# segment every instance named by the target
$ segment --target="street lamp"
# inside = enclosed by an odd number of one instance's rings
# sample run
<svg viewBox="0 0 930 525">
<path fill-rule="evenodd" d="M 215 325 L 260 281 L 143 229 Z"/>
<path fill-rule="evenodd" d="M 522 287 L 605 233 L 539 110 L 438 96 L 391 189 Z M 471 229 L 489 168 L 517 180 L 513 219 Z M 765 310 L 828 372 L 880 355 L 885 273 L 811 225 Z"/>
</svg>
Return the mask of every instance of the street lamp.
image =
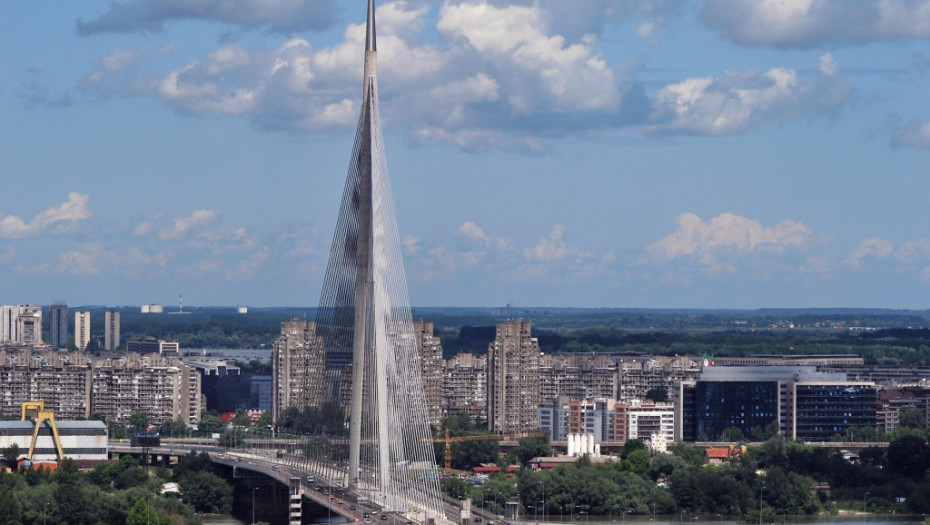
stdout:
<svg viewBox="0 0 930 525">
<path fill-rule="evenodd" d="M 252 496 L 252 525 L 255 525 L 256 521 L 255 516 L 255 495 L 258 490 L 258 487 L 253 487 Z"/>
<path fill-rule="evenodd" d="M 763 503 L 763 499 L 764 481 L 760 486 L 760 502 L 759 521 L 759 525 L 762 525 L 762 517 Z"/>
</svg>

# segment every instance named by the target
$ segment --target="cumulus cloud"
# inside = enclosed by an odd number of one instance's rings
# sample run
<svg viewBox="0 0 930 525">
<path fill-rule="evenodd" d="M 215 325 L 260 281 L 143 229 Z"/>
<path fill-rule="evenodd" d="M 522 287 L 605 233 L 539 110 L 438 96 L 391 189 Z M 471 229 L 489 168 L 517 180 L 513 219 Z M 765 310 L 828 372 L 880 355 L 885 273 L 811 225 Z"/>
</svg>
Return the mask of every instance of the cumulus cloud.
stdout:
<svg viewBox="0 0 930 525">
<path fill-rule="evenodd" d="M 806 49 L 829 45 L 845 45 L 904 39 L 924 39 L 930 37 L 930 3 L 926 0 L 868 0 L 853 2 L 845 0 L 708 0 L 699 15 L 704 24 L 717 31 L 726 39 L 741 45 L 755 47 L 799 48 Z"/>
<path fill-rule="evenodd" d="M 895 121 L 891 123 L 892 133 L 892 144 L 896 146 L 911 147 L 927 149 L 930 148 L 930 120 L 912 120 L 902 124 Z"/>
<path fill-rule="evenodd" d="M 576 251 L 567 245 L 564 239 L 565 231 L 564 225 L 556 224 L 552 229 L 548 237 L 541 238 L 537 245 L 532 248 L 525 251 L 525 258 L 540 261 L 555 261 L 560 260 Z"/>
<path fill-rule="evenodd" d="M 89 35 L 98 33 L 163 32 L 167 22 L 186 19 L 196 19 L 221 22 L 247 28 L 266 28 L 281 32 L 293 32 L 307 29 L 320 30 L 330 28 L 336 20 L 337 0 L 264 0 L 260 2 L 248 0 L 127 0 L 122 2 L 111 2 L 107 11 L 90 21 L 78 20 L 77 25 L 78 35 Z"/>
<path fill-rule="evenodd" d="M 749 255 L 761 253 L 770 254 L 780 254 L 791 248 L 798 248 L 804 245 L 812 235 L 808 227 L 799 222 L 791 220 L 783 220 L 771 228 L 765 228 L 758 221 L 729 213 L 723 213 L 705 222 L 692 212 L 678 215 L 676 231 L 647 247 L 647 251 L 654 259 L 670 261 L 685 258 L 692 259 L 711 272 L 733 271 L 732 266 L 721 260 L 723 255 L 744 257 Z"/>
<path fill-rule="evenodd" d="M 874 257 L 880 259 L 893 255 L 894 249 L 893 243 L 884 239 L 876 238 L 872 238 L 862 241 L 848 256 L 845 262 L 854 267 L 859 269 L 862 265 L 862 259 L 869 257 Z"/>
<path fill-rule="evenodd" d="M 89 218 L 93 215 L 88 207 L 89 195 L 84 195 L 71 191 L 66 202 L 57 207 L 46 210 L 38 214 L 28 221 L 18 216 L 0 213 L 0 238 L 14 239 L 38 236 L 47 233 L 61 233 L 69 230 L 81 221 Z"/>
<path fill-rule="evenodd" d="M 753 129 L 766 120 L 779 119 L 802 114 L 830 114 L 842 108 L 850 97 L 852 87 L 834 75 L 839 68 L 830 54 L 820 58 L 820 69 L 813 79 L 803 80 L 794 69 L 774 68 L 765 71 L 731 72 L 722 77 L 691 78 L 662 88 L 656 98 L 652 118 L 654 123 L 644 129 L 657 133 L 686 133 L 716 135 L 730 135 Z"/>
<path fill-rule="evenodd" d="M 618 8 L 611 2 L 596 0 L 571 24 L 563 3 L 553 2 L 511 4 L 469 0 L 443 4 L 438 13 L 438 42 L 421 34 L 432 16 L 436 16 L 429 3 L 399 0 L 378 6 L 379 74 L 383 80 L 380 92 L 383 122 L 407 127 L 415 142 L 447 142 L 466 150 L 477 151 L 498 147 L 537 155 L 545 150 L 537 137 L 584 133 L 646 120 L 650 106 L 643 87 L 606 62 L 596 33 L 574 33 L 595 18 L 592 9 L 604 14 Z M 228 44 L 167 71 L 135 71 L 153 52 L 144 48 L 134 51 L 119 50 L 97 60 L 97 69 L 86 80 L 103 93 L 109 84 L 118 86 L 110 92 L 152 97 L 185 114 L 245 117 L 261 128 L 319 132 L 350 128 L 356 124 L 365 24 L 349 24 L 340 43 L 318 49 L 304 39 L 293 37 L 274 48 L 247 46 L 239 42 Z M 637 1 L 635 12 L 656 15 L 678 1 Z"/>
<path fill-rule="evenodd" d="M 213 222 L 216 216 L 216 212 L 212 210 L 195 210 L 191 215 L 182 217 L 175 218 L 171 227 L 160 232 L 159 237 L 164 240 L 177 239 L 183 237 L 192 229 Z"/>
<path fill-rule="evenodd" d="M 917 280 L 930 283 L 930 239 L 919 239 L 896 244 L 886 239 L 878 238 L 871 238 L 863 241 L 847 255 L 845 261 L 847 266 L 855 270 L 865 270 L 876 263 L 882 263 L 887 265 L 881 270 L 913 275 Z"/>
</svg>

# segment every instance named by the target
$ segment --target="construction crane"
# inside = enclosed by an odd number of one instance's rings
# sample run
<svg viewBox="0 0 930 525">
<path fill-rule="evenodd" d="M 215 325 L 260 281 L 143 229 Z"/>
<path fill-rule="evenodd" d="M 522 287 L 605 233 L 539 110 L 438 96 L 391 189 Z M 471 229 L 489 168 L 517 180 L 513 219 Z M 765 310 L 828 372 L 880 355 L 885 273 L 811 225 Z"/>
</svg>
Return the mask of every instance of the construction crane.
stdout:
<svg viewBox="0 0 930 525">
<path fill-rule="evenodd" d="M 21 421 L 34 421 L 35 424 L 27 457 L 28 461 L 32 461 L 40 429 L 43 423 L 48 422 L 51 430 L 51 436 L 57 451 L 59 460 L 64 459 L 64 455 L 59 432 L 55 421 L 54 412 L 44 407 L 44 401 L 27 401 L 22 404 Z"/>
<path fill-rule="evenodd" d="M 443 475 L 452 474 L 451 463 L 452 456 L 451 449 L 451 443 L 455 442 L 459 442 L 483 440 L 501 440 L 511 438 L 542 437 L 546 436 L 547 432 L 528 432 L 512 434 L 489 434 L 458 436 L 450 437 L 450 429 L 445 429 L 443 438 L 423 438 L 423 442 L 444 443 L 444 464 Z"/>
</svg>

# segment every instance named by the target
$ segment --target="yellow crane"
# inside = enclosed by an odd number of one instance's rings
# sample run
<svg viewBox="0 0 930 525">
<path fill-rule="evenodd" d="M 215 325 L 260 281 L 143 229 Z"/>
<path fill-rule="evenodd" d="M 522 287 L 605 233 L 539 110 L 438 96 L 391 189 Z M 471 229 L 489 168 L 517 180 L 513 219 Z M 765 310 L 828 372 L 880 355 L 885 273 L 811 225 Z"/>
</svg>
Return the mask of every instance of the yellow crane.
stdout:
<svg viewBox="0 0 930 525">
<path fill-rule="evenodd" d="M 444 437 L 440 438 L 436 437 L 432 438 L 423 438 L 423 441 L 435 443 L 444 443 L 444 464 L 443 475 L 451 474 L 451 460 L 452 456 L 451 449 L 451 443 L 456 442 L 460 442 L 482 440 L 501 440 L 511 438 L 544 437 L 548 434 L 544 432 L 528 432 L 512 434 L 488 434 L 457 436 L 450 436 L 450 429 L 444 429 Z"/>
<path fill-rule="evenodd" d="M 64 459 L 64 455 L 59 432 L 55 421 L 54 412 L 44 407 L 44 401 L 27 401 L 22 404 L 22 421 L 34 421 L 35 424 L 27 457 L 28 461 L 32 461 L 39 432 L 43 423 L 48 422 L 51 430 L 53 441 L 57 451 L 59 460 Z"/>
</svg>

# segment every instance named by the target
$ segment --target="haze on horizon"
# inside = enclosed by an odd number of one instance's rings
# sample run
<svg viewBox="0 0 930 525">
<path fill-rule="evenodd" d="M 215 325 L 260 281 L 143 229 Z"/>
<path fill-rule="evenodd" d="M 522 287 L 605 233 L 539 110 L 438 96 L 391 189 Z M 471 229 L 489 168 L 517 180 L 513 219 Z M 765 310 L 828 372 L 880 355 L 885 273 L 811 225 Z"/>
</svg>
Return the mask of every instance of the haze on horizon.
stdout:
<svg viewBox="0 0 930 525">
<path fill-rule="evenodd" d="M 930 0 L 796 0 L 585 0 L 399 0 L 378 2 L 380 94 L 388 159 L 412 305 L 694 308 L 844 307 L 925 309 L 930 301 L 930 100 Z M 214 0 L 129 0 L 117 2 L 0 3 L 1 72 L 8 81 L 0 91 L 0 174 L 0 304 L 176 304 L 179 293 L 194 305 L 316 306 L 337 213 L 361 98 L 365 2 L 344 0 L 271 0 L 255 4 Z"/>
</svg>

